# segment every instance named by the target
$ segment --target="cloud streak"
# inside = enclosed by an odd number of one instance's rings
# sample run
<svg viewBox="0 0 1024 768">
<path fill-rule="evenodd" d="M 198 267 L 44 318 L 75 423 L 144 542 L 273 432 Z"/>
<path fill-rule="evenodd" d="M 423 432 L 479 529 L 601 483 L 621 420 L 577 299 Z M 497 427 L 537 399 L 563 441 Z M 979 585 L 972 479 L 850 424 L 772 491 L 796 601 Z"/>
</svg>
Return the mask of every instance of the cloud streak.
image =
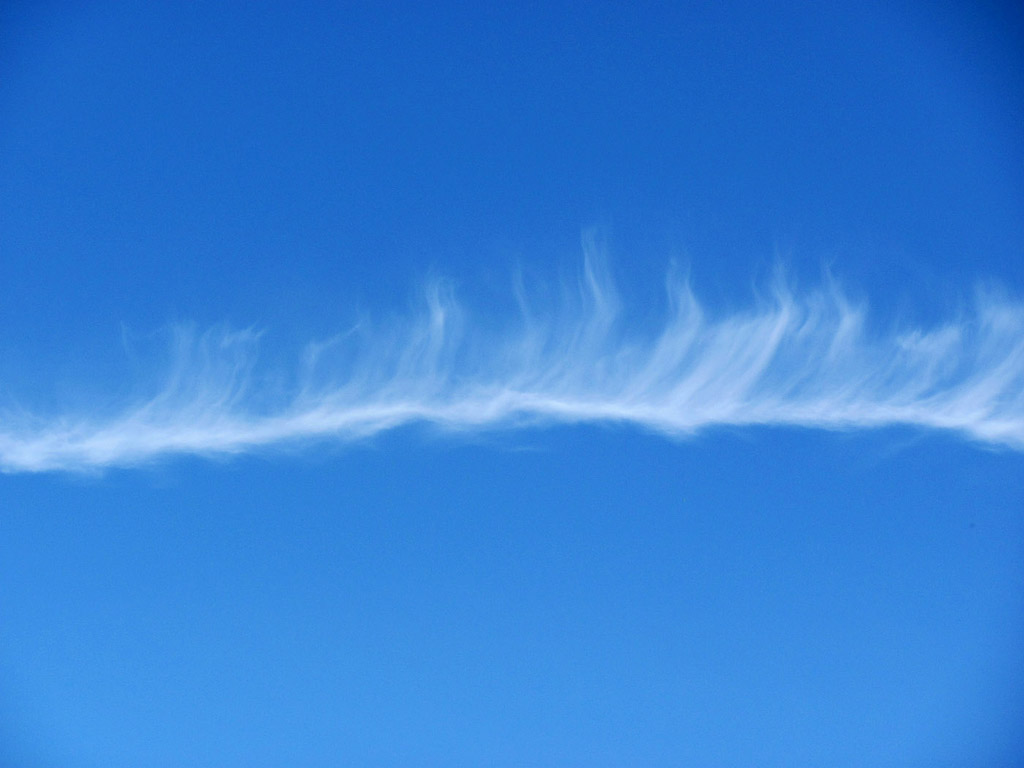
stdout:
<svg viewBox="0 0 1024 768">
<path fill-rule="evenodd" d="M 416 422 L 463 432 L 582 422 L 632 425 L 669 436 L 688 436 L 716 426 L 785 425 L 844 430 L 900 425 L 952 431 L 979 443 L 1024 451 L 1024 304 L 979 291 L 971 310 L 934 327 L 870 331 L 866 308 L 850 301 L 834 283 L 798 294 L 776 279 L 768 295 L 744 310 L 714 316 L 701 306 L 683 275 L 672 272 L 667 279 L 667 308 L 661 321 L 646 329 L 630 319 L 600 258 L 589 249 L 578 283 L 542 310 L 520 284 L 516 289 L 519 311 L 502 330 L 491 315 L 469 315 L 442 280 L 427 287 L 424 311 L 407 320 L 375 325 L 365 321 L 333 339 L 309 345 L 295 364 L 275 372 L 257 364 L 258 333 L 175 329 L 171 364 L 158 391 L 95 413 L 43 416 L 0 410 L 0 470 L 5 472 L 86 471 L 143 464 L 172 455 L 231 455 L 314 441 L 350 442 Z"/>
</svg>

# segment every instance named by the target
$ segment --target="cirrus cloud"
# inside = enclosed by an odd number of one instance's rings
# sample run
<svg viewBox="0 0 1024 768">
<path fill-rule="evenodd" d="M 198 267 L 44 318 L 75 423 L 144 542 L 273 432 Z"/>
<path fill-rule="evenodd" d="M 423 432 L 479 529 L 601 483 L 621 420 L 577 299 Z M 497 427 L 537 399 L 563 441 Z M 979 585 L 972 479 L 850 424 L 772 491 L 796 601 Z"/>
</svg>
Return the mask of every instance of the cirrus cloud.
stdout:
<svg viewBox="0 0 1024 768">
<path fill-rule="evenodd" d="M 309 344 L 292 367 L 273 376 L 258 363 L 259 333 L 175 328 L 172 361 L 158 390 L 97 413 L 31 414 L 0 411 L 0 469 L 6 472 L 83 471 L 141 464 L 172 455 L 228 455 L 317 440 L 353 441 L 407 424 L 426 423 L 448 431 L 474 431 L 584 422 L 630 424 L 669 436 L 687 436 L 715 426 L 784 425 L 843 430 L 902 425 L 951 431 L 977 442 L 1024 451 L 1024 304 L 979 290 L 972 310 L 933 327 L 871 332 L 865 307 L 851 302 L 832 281 L 812 291 L 795 292 L 778 279 L 767 297 L 744 310 L 715 315 L 700 304 L 684 277 L 673 271 L 667 281 L 668 310 L 655 328 L 634 328 L 599 255 L 588 245 L 579 283 L 543 312 L 535 309 L 526 290 L 516 288 L 520 311 L 501 330 L 489 316 L 486 325 L 462 306 L 444 280 L 429 284 L 421 314 L 389 325 L 362 323 L 331 340 Z"/>
</svg>

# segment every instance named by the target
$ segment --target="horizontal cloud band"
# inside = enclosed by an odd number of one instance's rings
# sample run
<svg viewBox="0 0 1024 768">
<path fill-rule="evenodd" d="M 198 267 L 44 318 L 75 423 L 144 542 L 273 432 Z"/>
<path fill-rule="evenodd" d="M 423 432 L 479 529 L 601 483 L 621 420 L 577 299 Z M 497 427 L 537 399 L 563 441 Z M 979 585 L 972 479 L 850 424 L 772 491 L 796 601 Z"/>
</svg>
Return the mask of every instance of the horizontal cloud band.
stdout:
<svg viewBox="0 0 1024 768">
<path fill-rule="evenodd" d="M 830 429 L 904 425 L 951 430 L 976 441 L 1024 451 L 1024 304 L 979 293 L 973 310 L 938 327 L 870 333 L 864 309 L 851 303 L 834 285 L 797 295 L 778 282 L 768 299 L 745 311 L 711 318 L 694 297 L 686 280 L 674 274 L 668 279 L 668 311 L 659 326 L 646 332 L 629 328 L 614 287 L 597 258 L 586 258 L 579 284 L 545 312 L 537 312 L 522 289 L 516 291 L 521 313 L 505 330 L 486 331 L 466 314 L 442 281 L 426 291 L 426 311 L 409 321 L 374 327 L 364 322 L 330 342 L 309 345 L 295 369 L 272 376 L 255 366 L 258 333 L 175 330 L 174 362 L 160 391 L 99 414 L 65 414 L 51 418 L 0 413 L 0 467 L 3 471 L 88 470 L 139 464 L 173 454 L 226 455 L 314 439 L 351 441 L 409 423 L 428 423 L 449 430 L 482 430 L 537 424 L 592 422 L 631 424 L 676 437 L 719 425 L 794 425 Z"/>
</svg>

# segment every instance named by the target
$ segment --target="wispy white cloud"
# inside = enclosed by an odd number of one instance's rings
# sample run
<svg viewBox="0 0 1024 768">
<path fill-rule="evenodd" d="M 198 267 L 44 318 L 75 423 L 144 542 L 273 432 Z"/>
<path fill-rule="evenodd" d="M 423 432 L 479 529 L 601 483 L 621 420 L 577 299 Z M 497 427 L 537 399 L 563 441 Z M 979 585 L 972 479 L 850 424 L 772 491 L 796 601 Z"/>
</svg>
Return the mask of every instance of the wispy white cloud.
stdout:
<svg viewBox="0 0 1024 768">
<path fill-rule="evenodd" d="M 853 303 L 829 280 L 819 290 L 794 292 L 776 279 L 769 296 L 746 310 L 713 316 L 699 304 L 684 276 L 672 272 L 667 281 L 668 310 L 657 328 L 634 327 L 600 258 L 588 253 L 578 285 L 555 305 L 538 312 L 523 287 L 516 288 L 520 311 L 503 330 L 495 330 L 494 318 L 464 311 L 445 282 L 434 282 L 426 291 L 425 311 L 410 320 L 377 327 L 365 322 L 328 341 L 308 345 L 291 371 L 267 371 L 257 364 L 259 336 L 253 332 L 175 330 L 172 362 L 160 391 L 98 414 L 70 413 L 53 416 L 0 412 L 0 469 L 6 472 L 61 470 L 81 471 L 140 464 L 174 454 L 227 455 L 316 440 L 352 441 L 409 423 L 425 423 L 456 432 L 556 423 L 597 422 L 633 425 L 671 436 L 685 436 L 718 425 L 789 425 L 842 430 L 898 425 L 950 430 L 982 443 L 1024 450 L 1024 303 L 978 291 L 973 308 L 936 327 L 871 331 L 864 307 Z"/>
</svg>

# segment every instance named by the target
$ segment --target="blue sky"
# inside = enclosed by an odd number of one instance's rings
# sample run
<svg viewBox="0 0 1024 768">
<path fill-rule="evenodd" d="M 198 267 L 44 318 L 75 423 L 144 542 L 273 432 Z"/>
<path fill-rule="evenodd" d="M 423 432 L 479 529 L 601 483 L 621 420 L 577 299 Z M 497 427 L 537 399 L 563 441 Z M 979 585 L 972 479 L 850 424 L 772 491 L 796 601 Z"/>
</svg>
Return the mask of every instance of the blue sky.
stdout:
<svg viewBox="0 0 1024 768">
<path fill-rule="evenodd" d="M 1024 18 L 1007 4 L 781 4 L 489 7 L 255 3 L 11 3 L 0 11 L 0 762 L 16 765 L 1017 765 L 1024 751 L 1024 438 Z"/>
</svg>

